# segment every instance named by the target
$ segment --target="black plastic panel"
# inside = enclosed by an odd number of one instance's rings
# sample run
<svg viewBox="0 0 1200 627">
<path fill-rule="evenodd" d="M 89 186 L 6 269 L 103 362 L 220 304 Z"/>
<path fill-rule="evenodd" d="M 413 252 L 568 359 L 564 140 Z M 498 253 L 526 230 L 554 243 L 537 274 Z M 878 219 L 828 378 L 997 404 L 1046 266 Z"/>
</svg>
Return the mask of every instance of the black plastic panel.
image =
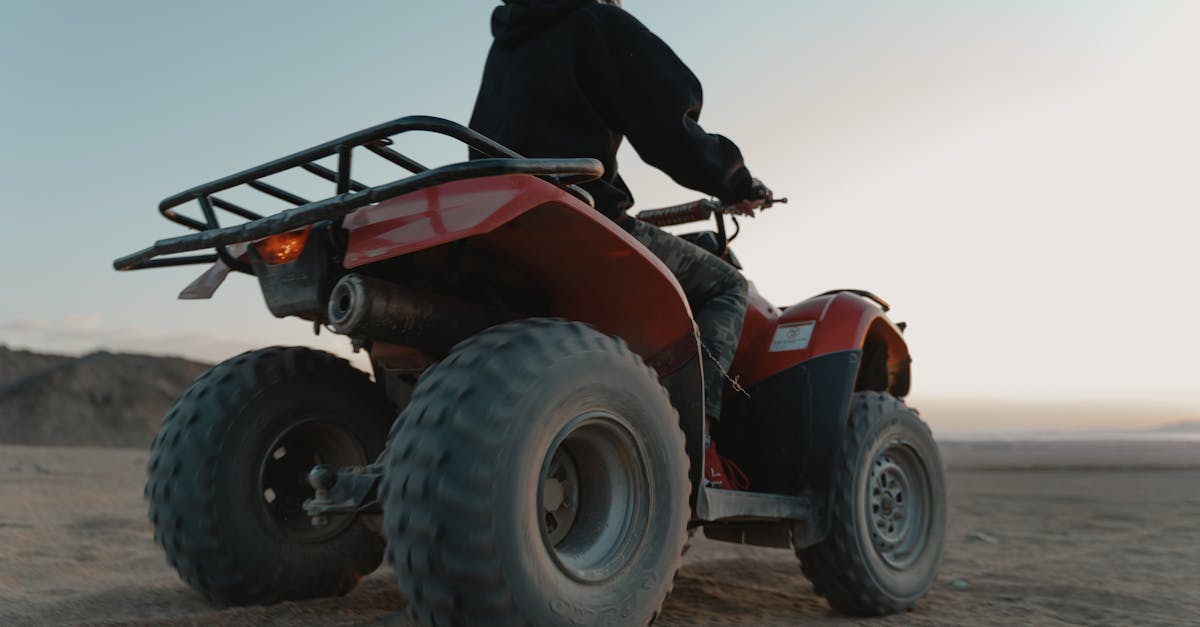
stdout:
<svg viewBox="0 0 1200 627">
<path fill-rule="evenodd" d="M 702 376 L 697 354 L 682 367 L 659 380 L 667 390 L 671 400 L 679 415 L 680 425 L 685 434 L 686 450 L 690 462 L 689 477 L 692 487 L 689 502 L 693 512 L 695 512 L 703 465 L 704 393 Z"/>
<path fill-rule="evenodd" d="M 832 468 L 842 444 L 850 402 L 862 352 L 856 349 L 823 355 L 785 370 L 749 388 L 750 399 L 740 395 L 730 395 L 723 410 L 723 418 L 714 430 L 721 454 L 731 459 L 744 470 L 750 481 L 750 489 L 756 492 L 809 497 L 812 503 L 816 526 L 811 533 L 822 535 L 827 528 L 828 492 Z"/>
</svg>

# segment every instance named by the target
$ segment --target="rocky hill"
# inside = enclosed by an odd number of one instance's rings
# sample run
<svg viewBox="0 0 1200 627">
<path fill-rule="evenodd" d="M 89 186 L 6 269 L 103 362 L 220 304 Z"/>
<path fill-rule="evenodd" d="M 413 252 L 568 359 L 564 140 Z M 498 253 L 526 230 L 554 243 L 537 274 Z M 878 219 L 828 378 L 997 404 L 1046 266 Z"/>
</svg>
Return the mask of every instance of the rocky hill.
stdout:
<svg viewBox="0 0 1200 627">
<path fill-rule="evenodd" d="M 178 395 L 210 366 L 180 358 L 98 352 L 79 357 L 47 355 L 0 346 L 0 444 L 75 445 L 144 447 L 149 445 L 166 411 Z"/>
<path fill-rule="evenodd" d="M 21 350 L 11 350 L 0 344 L 0 393 L 4 392 L 8 385 L 38 372 L 49 369 L 73 358 L 55 355 L 40 354 Z"/>
</svg>

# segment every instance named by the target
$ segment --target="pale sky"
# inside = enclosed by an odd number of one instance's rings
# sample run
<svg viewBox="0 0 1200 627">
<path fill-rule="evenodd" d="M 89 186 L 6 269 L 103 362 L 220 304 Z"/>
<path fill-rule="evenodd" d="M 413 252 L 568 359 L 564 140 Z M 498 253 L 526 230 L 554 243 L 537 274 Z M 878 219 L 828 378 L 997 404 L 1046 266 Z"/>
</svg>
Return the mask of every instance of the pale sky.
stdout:
<svg viewBox="0 0 1200 627">
<path fill-rule="evenodd" d="M 893 303 L 895 319 L 906 321 L 914 363 L 914 398 L 1106 403 L 1200 410 L 1200 335 L 1191 332 L 1200 303 L 1195 277 L 1200 255 L 1200 4 L 1190 1 L 855 2 L 627 0 L 623 5 L 672 46 L 706 86 L 702 125 L 739 143 L 753 172 L 792 202 L 745 224 L 735 249 L 761 292 L 781 307 L 834 287 L 868 288 Z M 494 3 L 468 0 L 342 2 L 296 1 L 7 1 L 0 4 L 0 207 L 5 223 L 0 232 L 0 344 L 75 354 L 100 348 L 174 354 L 215 361 L 249 348 L 275 343 L 310 344 L 345 352 L 342 337 L 312 337 L 307 323 L 272 318 L 251 278 L 235 276 L 208 302 L 173 300 L 202 267 L 115 273 L 110 260 L 182 231 L 156 214 L 158 200 L 186 188 L 373 124 L 410 114 L 438 115 L 466 123 L 489 43 L 488 18 Z M 697 198 L 646 166 L 626 147 L 620 165 L 642 209 Z M 462 152 L 447 144 L 417 142 L 413 156 L 434 164 L 460 160 Z"/>
</svg>

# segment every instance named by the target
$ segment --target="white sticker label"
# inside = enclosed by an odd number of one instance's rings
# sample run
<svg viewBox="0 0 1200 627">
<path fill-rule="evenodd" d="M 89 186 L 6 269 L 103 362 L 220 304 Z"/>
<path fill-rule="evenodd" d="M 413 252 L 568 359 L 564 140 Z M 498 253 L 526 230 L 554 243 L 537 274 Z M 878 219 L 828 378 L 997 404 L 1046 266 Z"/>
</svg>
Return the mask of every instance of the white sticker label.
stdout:
<svg viewBox="0 0 1200 627">
<path fill-rule="evenodd" d="M 768 352 L 777 352 L 807 349 L 816 323 L 808 320 L 807 322 L 794 323 L 778 326 Z"/>
</svg>

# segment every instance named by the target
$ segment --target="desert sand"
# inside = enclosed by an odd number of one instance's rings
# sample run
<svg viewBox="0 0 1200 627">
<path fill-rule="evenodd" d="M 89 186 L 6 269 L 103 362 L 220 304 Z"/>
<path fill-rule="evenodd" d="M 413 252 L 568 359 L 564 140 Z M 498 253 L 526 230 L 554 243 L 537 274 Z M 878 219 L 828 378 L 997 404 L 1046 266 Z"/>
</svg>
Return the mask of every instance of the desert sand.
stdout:
<svg viewBox="0 0 1200 627">
<path fill-rule="evenodd" d="M 1057 624 L 1200 625 L 1200 443 L 1096 442 L 1088 443 L 944 443 L 951 516 L 944 562 L 936 586 L 914 612 L 870 621 L 839 616 L 812 592 L 789 551 L 748 547 L 698 539 L 688 553 L 658 625 L 870 625 Z M 177 624 L 402 625 L 404 600 L 396 591 L 389 568 L 381 568 L 346 597 L 252 608 L 214 608 L 179 580 L 154 543 L 141 494 L 147 453 L 130 449 L 0 446 L 0 621 L 1 625 L 83 623 Z"/>
</svg>

